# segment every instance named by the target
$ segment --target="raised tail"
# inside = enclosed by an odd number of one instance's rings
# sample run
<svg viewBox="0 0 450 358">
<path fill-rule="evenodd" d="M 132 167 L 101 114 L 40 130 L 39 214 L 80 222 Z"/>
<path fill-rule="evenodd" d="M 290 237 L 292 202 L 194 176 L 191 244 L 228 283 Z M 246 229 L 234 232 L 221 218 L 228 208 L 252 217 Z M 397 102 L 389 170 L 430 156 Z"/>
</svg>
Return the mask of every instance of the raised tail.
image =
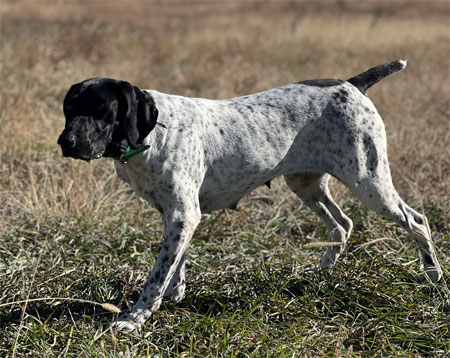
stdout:
<svg viewBox="0 0 450 358">
<path fill-rule="evenodd" d="M 347 82 L 351 83 L 356 87 L 364 94 L 366 93 L 367 89 L 385 77 L 393 73 L 404 69 L 407 64 L 407 60 L 397 60 L 389 63 L 374 67 L 362 73 L 347 80 Z"/>
</svg>

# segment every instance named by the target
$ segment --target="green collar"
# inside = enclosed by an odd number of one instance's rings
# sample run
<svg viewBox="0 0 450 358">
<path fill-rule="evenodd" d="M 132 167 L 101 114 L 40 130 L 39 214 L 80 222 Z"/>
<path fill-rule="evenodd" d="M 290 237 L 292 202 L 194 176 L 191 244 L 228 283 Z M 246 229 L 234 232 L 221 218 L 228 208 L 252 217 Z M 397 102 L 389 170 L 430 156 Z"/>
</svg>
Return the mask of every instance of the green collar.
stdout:
<svg viewBox="0 0 450 358">
<path fill-rule="evenodd" d="M 128 162 L 131 158 L 145 151 L 151 147 L 148 145 L 142 145 L 142 146 L 134 150 L 132 150 L 130 146 L 128 146 L 125 153 L 120 156 L 120 162 L 124 164 Z"/>
</svg>

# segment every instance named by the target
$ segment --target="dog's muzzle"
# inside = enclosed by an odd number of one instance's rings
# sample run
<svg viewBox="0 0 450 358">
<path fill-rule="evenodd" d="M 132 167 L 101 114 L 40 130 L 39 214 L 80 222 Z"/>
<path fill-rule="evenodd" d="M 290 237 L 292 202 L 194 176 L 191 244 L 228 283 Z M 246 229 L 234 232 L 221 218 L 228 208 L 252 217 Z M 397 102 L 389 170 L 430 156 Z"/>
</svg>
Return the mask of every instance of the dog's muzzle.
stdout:
<svg viewBox="0 0 450 358">
<path fill-rule="evenodd" d="M 66 149 L 70 149 L 75 148 L 76 144 L 76 137 L 73 135 L 65 133 L 62 133 L 59 137 L 57 142 L 62 148 L 64 153 L 65 148 Z"/>
<path fill-rule="evenodd" d="M 104 150 L 99 150 L 91 154 L 82 153 L 79 147 L 81 147 L 78 142 L 77 137 L 72 134 L 63 132 L 58 139 L 57 144 L 61 146 L 62 152 L 64 157 L 71 157 L 75 159 L 79 159 L 89 161 L 92 159 L 98 159 L 102 157 Z"/>
</svg>

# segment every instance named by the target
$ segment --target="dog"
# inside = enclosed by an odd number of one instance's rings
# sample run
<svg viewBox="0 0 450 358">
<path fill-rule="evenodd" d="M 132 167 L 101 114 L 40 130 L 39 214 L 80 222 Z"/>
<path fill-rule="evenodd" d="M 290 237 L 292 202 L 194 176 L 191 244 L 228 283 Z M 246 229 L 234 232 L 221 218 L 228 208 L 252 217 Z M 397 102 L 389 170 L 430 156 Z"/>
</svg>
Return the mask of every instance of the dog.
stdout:
<svg viewBox="0 0 450 358">
<path fill-rule="evenodd" d="M 406 67 L 406 61 L 399 60 L 372 68 L 347 80 L 325 79 L 304 81 L 241 97 L 223 100 L 215 100 L 169 95 L 153 90 L 141 90 L 127 82 L 108 78 L 92 78 L 72 86 L 64 99 L 65 128 L 58 140 L 64 156 L 87 161 L 104 157 L 113 158 L 119 177 L 126 181 L 137 194 L 146 200 L 161 213 L 165 224 L 165 237 L 159 255 L 138 301 L 129 312 L 120 316 L 112 325 L 117 330 L 128 332 L 140 327 L 159 308 L 163 297 L 171 297 L 175 303 L 185 298 L 185 251 L 203 213 L 222 208 L 234 208 L 242 197 L 261 185 L 269 185 L 272 179 L 283 175 L 287 184 L 325 223 L 329 239 L 339 244 L 327 249 L 320 262 L 321 269 L 332 266 L 343 251 L 352 229 L 352 222 L 333 200 L 328 187 L 330 176 L 337 178 L 351 190 L 364 205 L 403 227 L 417 243 L 424 268 L 419 280 L 439 281 L 443 273 L 437 259 L 426 217 L 409 207 L 394 189 L 387 157 L 384 123 L 365 91 L 385 77 Z"/>
</svg>

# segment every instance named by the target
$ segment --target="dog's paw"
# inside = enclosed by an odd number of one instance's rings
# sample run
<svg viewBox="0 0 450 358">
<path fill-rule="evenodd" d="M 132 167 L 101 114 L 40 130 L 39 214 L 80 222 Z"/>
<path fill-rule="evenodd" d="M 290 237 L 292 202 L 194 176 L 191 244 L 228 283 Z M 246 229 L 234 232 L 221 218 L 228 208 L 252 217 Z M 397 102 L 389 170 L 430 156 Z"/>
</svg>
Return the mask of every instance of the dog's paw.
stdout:
<svg viewBox="0 0 450 358">
<path fill-rule="evenodd" d="M 148 315 L 150 314 L 146 314 L 146 310 L 141 312 L 136 312 L 126 313 L 120 316 L 107 327 L 107 329 L 112 329 L 115 331 L 122 333 L 130 333 L 137 330 L 143 326 L 145 322 Z"/>
<path fill-rule="evenodd" d="M 107 329 L 111 329 L 117 332 L 126 334 L 135 331 L 140 327 L 136 322 L 132 321 L 124 321 L 116 320 L 107 327 Z"/>
<path fill-rule="evenodd" d="M 172 301 L 175 303 L 177 303 L 181 301 L 185 298 L 185 292 L 186 286 L 185 282 L 184 282 L 175 287 L 172 293 Z"/>
<path fill-rule="evenodd" d="M 168 300 L 172 300 L 173 303 L 177 303 L 181 301 L 185 298 L 186 282 L 183 280 L 182 282 L 177 284 L 173 287 L 169 287 L 166 291 L 164 295 L 164 299 Z"/>
<path fill-rule="evenodd" d="M 432 282 L 437 282 L 441 279 L 442 275 L 442 273 L 440 270 L 432 269 L 428 269 L 426 272 L 419 276 L 416 280 L 418 283 L 422 283 L 427 281 L 429 280 Z"/>
</svg>

